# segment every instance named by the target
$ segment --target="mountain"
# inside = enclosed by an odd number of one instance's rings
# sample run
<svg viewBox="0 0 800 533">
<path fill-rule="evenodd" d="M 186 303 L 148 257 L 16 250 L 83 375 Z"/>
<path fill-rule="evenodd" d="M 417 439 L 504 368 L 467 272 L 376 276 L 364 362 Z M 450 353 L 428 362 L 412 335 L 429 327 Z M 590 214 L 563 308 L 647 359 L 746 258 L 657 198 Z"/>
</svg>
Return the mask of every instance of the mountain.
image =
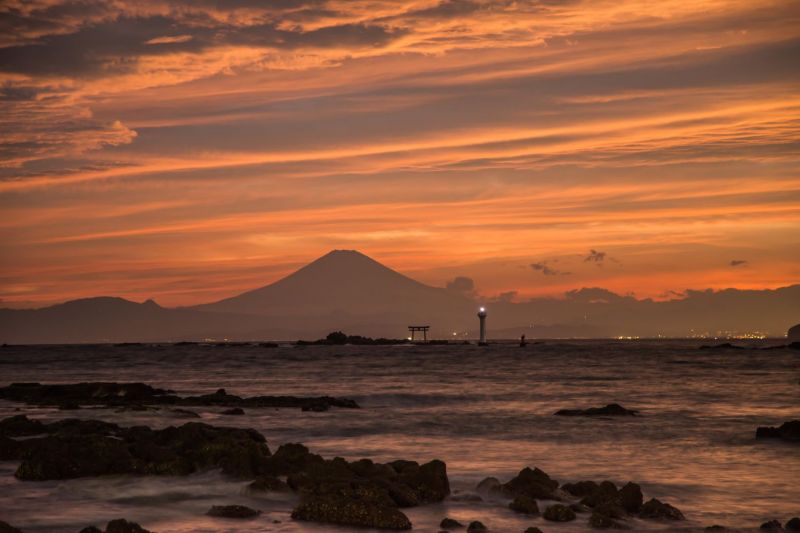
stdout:
<svg viewBox="0 0 800 533">
<path fill-rule="evenodd" d="M 361 253 L 353 250 L 334 250 L 275 283 L 214 303 L 193 307 L 198 310 L 279 317 L 304 316 L 341 316 L 353 318 L 358 317 L 375 319 L 379 317 L 416 321 L 429 319 L 475 306 L 470 300 L 441 288 L 436 288 L 420 283 L 389 268 Z"/>
<path fill-rule="evenodd" d="M 86 298 L 39 309 L 0 309 L 0 343 L 67 343 L 201 340 L 205 338 L 243 340 L 318 338 L 338 329 L 351 334 L 397 338 L 407 335 L 407 325 L 431 325 L 431 338 L 452 338 L 453 331 L 475 337 L 477 302 L 455 292 L 422 284 L 389 268 L 356 251 L 334 250 L 275 283 L 216 302 L 187 308 L 164 308 L 150 300 L 140 303 L 112 297 Z M 530 338 L 643 336 L 656 337 L 718 336 L 756 334 L 784 336 L 788 328 L 800 318 L 800 284 L 775 289 L 753 290 L 688 291 L 681 297 L 666 302 L 622 296 L 601 288 L 585 288 L 569 291 L 559 298 L 535 298 L 523 302 L 485 301 L 489 312 L 488 323 L 490 338 L 514 338 L 524 333 Z"/>
</svg>

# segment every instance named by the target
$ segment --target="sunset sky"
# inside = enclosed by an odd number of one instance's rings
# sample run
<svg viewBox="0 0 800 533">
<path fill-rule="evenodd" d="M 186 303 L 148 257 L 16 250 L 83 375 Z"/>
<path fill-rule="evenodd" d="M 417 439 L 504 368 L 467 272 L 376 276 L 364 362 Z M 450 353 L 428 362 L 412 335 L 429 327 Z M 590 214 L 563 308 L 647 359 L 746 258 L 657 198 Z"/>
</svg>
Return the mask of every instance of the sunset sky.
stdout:
<svg viewBox="0 0 800 533">
<path fill-rule="evenodd" d="M 770 288 L 800 283 L 800 2 L 747 0 L 563 1 L 230 0 L 85 0 L 5 0 L 0 7 L 0 305 L 20 306 L 109 294 L 175 306 L 207 302 L 270 283 L 334 248 L 356 249 L 422 282 L 442 287 L 457 276 L 471 277 L 480 295 L 511 294 L 517 300 L 584 287 L 602 287 L 638 297 L 671 298 L 690 288 Z"/>
</svg>

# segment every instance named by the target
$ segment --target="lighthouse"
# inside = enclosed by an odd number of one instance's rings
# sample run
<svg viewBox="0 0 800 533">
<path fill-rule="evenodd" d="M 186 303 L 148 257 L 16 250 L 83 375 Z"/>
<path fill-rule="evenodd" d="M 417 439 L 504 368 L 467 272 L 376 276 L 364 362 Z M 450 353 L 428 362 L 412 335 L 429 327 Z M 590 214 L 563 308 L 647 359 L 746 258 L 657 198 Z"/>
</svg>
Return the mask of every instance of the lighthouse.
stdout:
<svg viewBox="0 0 800 533">
<path fill-rule="evenodd" d="M 483 346 L 487 345 L 486 338 L 486 334 L 485 323 L 487 314 L 485 308 L 481 307 L 477 315 L 479 319 L 480 325 L 480 330 L 479 345 Z"/>
</svg>

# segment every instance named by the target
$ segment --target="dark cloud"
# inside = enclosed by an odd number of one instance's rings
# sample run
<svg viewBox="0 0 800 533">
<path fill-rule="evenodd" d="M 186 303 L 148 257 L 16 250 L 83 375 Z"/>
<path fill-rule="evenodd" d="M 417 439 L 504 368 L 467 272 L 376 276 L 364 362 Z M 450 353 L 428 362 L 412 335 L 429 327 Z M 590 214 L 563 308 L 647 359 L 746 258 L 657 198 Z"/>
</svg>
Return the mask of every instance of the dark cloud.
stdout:
<svg viewBox="0 0 800 533">
<path fill-rule="evenodd" d="M 446 287 L 447 290 L 460 293 L 472 293 L 475 288 L 474 280 L 472 278 L 461 276 L 457 276 L 452 280 L 447 282 Z"/>
<path fill-rule="evenodd" d="M 514 301 L 518 294 L 518 291 L 506 291 L 508 292 L 503 292 L 490 299 L 490 302 L 495 303 L 510 303 Z"/>
<path fill-rule="evenodd" d="M 731 260 L 729 264 L 732 267 L 736 267 L 745 266 L 749 263 L 748 262 L 747 260 L 742 260 L 738 259 L 740 260 Z"/>
<path fill-rule="evenodd" d="M 598 264 L 598 265 L 604 262 L 607 256 L 606 252 L 601 252 L 591 249 L 589 254 L 584 257 L 584 262 L 592 262 Z"/>
<path fill-rule="evenodd" d="M 540 272 L 546 276 L 565 275 L 569 275 L 570 272 L 561 271 L 551 267 L 548 265 L 548 261 L 543 261 L 539 262 L 530 264 L 530 267 L 534 270 Z"/>
</svg>

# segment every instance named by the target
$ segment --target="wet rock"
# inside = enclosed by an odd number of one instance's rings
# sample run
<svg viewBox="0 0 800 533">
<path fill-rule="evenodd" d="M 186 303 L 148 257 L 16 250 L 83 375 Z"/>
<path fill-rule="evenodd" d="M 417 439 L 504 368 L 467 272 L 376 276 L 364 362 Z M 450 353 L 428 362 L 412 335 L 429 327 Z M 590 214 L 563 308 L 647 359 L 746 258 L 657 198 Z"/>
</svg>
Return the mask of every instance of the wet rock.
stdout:
<svg viewBox="0 0 800 533">
<path fill-rule="evenodd" d="M 719 525 L 711 525 L 713 526 L 708 526 L 704 528 L 704 531 L 726 531 L 727 529 L 726 527 Z"/>
<path fill-rule="evenodd" d="M 761 524 L 760 529 L 771 530 L 781 530 L 783 529 L 780 522 L 776 520 L 772 520 Z"/>
<path fill-rule="evenodd" d="M 581 499 L 581 503 L 590 507 L 594 507 L 606 503 L 615 502 L 618 498 L 618 490 L 615 484 L 609 481 L 604 481 L 595 487 L 597 488 Z"/>
<path fill-rule="evenodd" d="M 233 408 L 222 411 L 220 414 L 224 415 L 233 416 L 240 416 L 245 414 L 245 411 L 241 408 Z"/>
<path fill-rule="evenodd" d="M 82 529 L 81 529 L 79 533 L 102 533 L 104 532 L 97 527 L 95 526 L 88 526 Z"/>
<path fill-rule="evenodd" d="M 258 477 L 246 487 L 248 491 L 257 492 L 287 492 L 291 490 L 287 483 L 274 476 L 264 475 Z"/>
<path fill-rule="evenodd" d="M 305 412 L 323 412 L 328 411 L 330 407 L 327 403 L 323 402 L 309 402 L 301 406 L 301 410 Z"/>
<path fill-rule="evenodd" d="M 221 428 L 195 422 L 156 431 L 144 426 L 127 428 L 100 421 L 71 419 L 45 424 L 46 437 L 27 439 L 18 443 L 22 449 L 18 451 L 22 461 L 14 475 L 21 480 L 69 479 L 80 477 L 116 474 L 151 475 L 184 475 L 208 468 L 221 468 L 224 474 L 238 478 L 253 478 L 262 471 L 270 453 L 263 436 L 251 429 Z"/>
<path fill-rule="evenodd" d="M 592 528 L 601 529 L 607 529 L 611 528 L 616 529 L 623 529 L 622 525 L 611 517 L 595 509 L 590 517 L 589 524 Z"/>
<path fill-rule="evenodd" d="M 124 519 L 116 519 L 109 522 L 106 526 L 105 533 L 151 533 L 150 531 L 143 528 L 137 523 L 128 521 Z"/>
<path fill-rule="evenodd" d="M 446 517 L 440 522 L 439 527 L 443 529 L 456 529 L 465 527 L 461 523 L 454 519 L 448 518 Z"/>
<path fill-rule="evenodd" d="M 187 418 L 196 418 L 198 419 L 202 417 L 197 413 L 193 411 L 185 409 L 175 408 L 177 409 L 171 409 L 170 412 L 175 415 L 180 417 Z"/>
<path fill-rule="evenodd" d="M 412 525 L 407 516 L 391 503 L 385 499 L 385 494 L 371 492 L 356 489 L 352 490 L 343 489 L 338 492 L 330 492 L 326 494 L 316 494 L 306 498 L 292 511 L 292 518 L 296 520 L 322 522 L 346 526 L 379 528 L 383 529 L 406 530 L 411 529 Z"/>
<path fill-rule="evenodd" d="M 0 520 L 0 533 L 22 533 L 22 531 L 5 522 Z"/>
<path fill-rule="evenodd" d="M 619 503 L 624 510 L 633 514 L 639 512 L 644 502 L 643 495 L 641 488 L 638 484 L 629 482 L 619 490 L 617 497 Z"/>
<path fill-rule="evenodd" d="M 771 438 L 780 439 L 791 442 L 800 442 L 800 420 L 793 420 L 784 423 L 779 427 L 761 427 L 757 428 L 756 435 L 756 439 Z"/>
<path fill-rule="evenodd" d="M 238 505 L 225 505 L 221 506 L 212 506 L 206 514 L 209 516 L 223 518 L 245 519 L 257 517 L 261 514 L 261 511 L 250 508 L 246 506 Z"/>
<path fill-rule="evenodd" d="M 503 492 L 509 497 L 513 497 L 524 495 L 536 499 L 549 499 L 558 500 L 562 499 L 555 492 L 559 484 L 543 471 L 537 468 L 533 469 L 526 467 L 508 482 L 502 485 Z"/>
<path fill-rule="evenodd" d="M 488 477 L 479 482 L 476 487 L 476 491 L 483 494 L 491 496 L 497 496 L 502 495 L 503 491 L 502 484 L 497 478 L 493 477 Z"/>
<path fill-rule="evenodd" d="M 466 502 L 473 503 L 482 502 L 483 498 L 476 494 L 465 493 L 467 494 L 460 494 L 450 497 L 450 501 L 461 502 Z"/>
<path fill-rule="evenodd" d="M 523 532 L 526 533 L 543 533 L 541 529 L 537 527 L 529 527 Z"/>
<path fill-rule="evenodd" d="M 565 491 L 573 496 L 581 498 L 589 495 L 598 490 L 598 484 L 593 481 L 581 481 L 574 483 L 566 483 L 561 488 Z"/>
<path fill-rule="evenodd" d="M 490 530 L 486 527 L 483 523 L 479 521 L 472 521 L 467 527 L 467 533 L 484 533 Z"/>
<path fill-rule="evenodd" d="M 567 506 L 559 504 L 548 506 L 543 514 L 543 518 L 549 521 L 560 522 L 565 522 L 573 520 L 576 518 L 575 512 Z"/>
<path fill-rule="evenodd" d="M 445 463 L 439 460 L 433 460 L 420 466 L 415 462 L 407 462 L 400 467 L 395 463 L 390 463 L 398 473 L 398 481 L 412 489 L 420 503 L 431 503 L 441 501 L 450 494 L 449 480 L 447 476 Z"/>
<path fill-rule="evenodd" d="M 669 504 L 662 502 L 652 497 L 650 500 L 643 504 L 639 514 L 640 518 L 670 520 L 685 520 L 685 518 L 681 511 Z"/>
<path fill-rule="evenodd" d="M 730 343 L 722 343 L 715 345 L 701 345 L 698 349 L 705 350 L 741 350 L 746 348 L 741 346 L 737 346 Z"/>
<path fill-rule="evenodd" d="M 540 513 L 536 500 L 526 495 L 519 495 L 509 504 L 509 508 L 514 511 L 520 513 L 532 515 L 537 515 Z"/>
<path fill-rule="evenodd" d="M 20 437 L 41 434 L 45 433 L 45 427 L 43 423 L 37 420 L 30 419 L 24 415 L 16 415 L 9 418 L 3 419 L 0 423 L 0 435 L 10 437 Z"/>
<path fill-rule="evenodd" d="M 635 416 L 639 411 L 629 410 L 616 403 L 612 403 L 605 406 L 605 407 L 582 409 L 563 409 L 556 412 L 555 415 L 562 416 Z"/>
<path fill-rule="evenodd" d="M 787 522 L 785 526 L 785 530 L 790 531 L 800 531 L 800 517 L 794 517 L 787 521 Z"/>
</svg>

